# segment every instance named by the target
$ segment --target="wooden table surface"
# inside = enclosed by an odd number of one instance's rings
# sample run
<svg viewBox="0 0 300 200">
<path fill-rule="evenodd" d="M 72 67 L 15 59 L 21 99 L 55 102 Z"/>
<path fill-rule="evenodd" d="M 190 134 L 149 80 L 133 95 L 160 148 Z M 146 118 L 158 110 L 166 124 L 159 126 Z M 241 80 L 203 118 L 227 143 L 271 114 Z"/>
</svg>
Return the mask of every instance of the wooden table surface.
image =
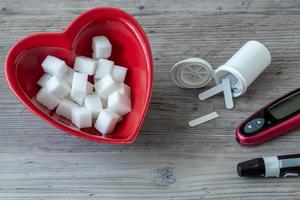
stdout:
<svg viewBox="0 0 300 200">
<path fill-rule="evenodd" d="M 299 86 L 300 76 L 300 0 L 231 0 L 151 1 L 141 0 L 102 2 L 98 1 L 44 0 L 0 0 L 0 108 L 0 199 L 163 199 L 300 199 L 300 178 L 278 179 L 250 179 L 237 177 L 236 168 L 237 163 L 254 157 L 293 153 L 300 153 L 300 129 L 257 147 L 242 147 L 235 141 L 234 132 L 241 120 L 271 100 Z M 51 31 L 61 31 L 79 14 L 91 8 L 100 6 L 113 6 L 121 8 L 133 15 L 143 27 L 151 43 L 155 70 L 153 94 L 147 117 L 136 141 L 130 145 L 107 145 L 85 141 L 63 133 L 33 115 L 16 99 L 7 86 L 3 67 L 6 54 L 11 46 L 23 37 L 36 32 Z M 235 108 L 231 111 L 225 109 L 223 97 L 218 96 L 202 102 L 197 99 L 198 89 L 187 90 L 181 89 L 172 84 L 169 71 L 172 65 L 179 60 L 191 57 L 205 58 L 215 68 L 223 63 L 245 42 L 252 39 L 259 40 L 271 49 L 272 63 L 250 87 L 245 95 L 235 99 Z M 197 127 L 191 128 L 186 123 L 192 119 L 216 110 L 220 113 L 220 118 Z"/>
</svg>

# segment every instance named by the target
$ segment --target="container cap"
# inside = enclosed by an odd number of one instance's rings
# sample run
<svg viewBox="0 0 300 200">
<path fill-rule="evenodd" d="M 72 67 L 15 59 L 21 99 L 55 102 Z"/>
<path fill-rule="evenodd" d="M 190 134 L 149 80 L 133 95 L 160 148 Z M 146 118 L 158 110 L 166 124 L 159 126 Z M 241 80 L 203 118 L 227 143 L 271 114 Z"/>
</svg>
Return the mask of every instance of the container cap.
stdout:
<svg viewBox="0 0 300 200">
<path fill-rule="evenodd" d="M 171 74 L 173 82 L 178 86 L 182 88 L 200 88 L 206 86 L 211 80 L 214 76 L 214 71 L 211 66 L 208 62 L 200 58 L 189 58 L 184 60 L 183 60 L 173 65 L 172 69 L 171 70 Z"/>
</svg>

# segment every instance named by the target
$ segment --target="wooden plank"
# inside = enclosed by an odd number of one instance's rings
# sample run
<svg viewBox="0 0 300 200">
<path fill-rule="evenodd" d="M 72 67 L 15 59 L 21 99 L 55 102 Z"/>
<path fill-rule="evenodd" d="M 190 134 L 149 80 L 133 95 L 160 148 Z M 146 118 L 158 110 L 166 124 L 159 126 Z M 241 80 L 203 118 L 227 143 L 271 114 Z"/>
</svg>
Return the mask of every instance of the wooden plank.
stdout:
<svg viewBox="0 0 300 200">
<path fill-rule="evenodd" d="M 244 179 L 237 177 L 235 169 L 237 163 L 252 157 L 292 153 L 299 153 L 300 129 L 260 146 L 251 148 L 239 146 L 234 138 L 234 130 L 242 119 L 271 100 L 299 86 L 300 76 L 299 60 L 300 42 L 300 1 L 242 0 L 220 1 L 216 0 L 190 1 L 178 1 L 174 0 L 160 1 L 131 0 L 126 2 L 119 0 L 113 2 L 57 0 L 50 1 L 30 0 L 0 0 L 0 64 L 4 66 L 5 55 L 13 44 L 26 35 L 43 31 L 61 31 L 79 14 L 88 9 L 99 6 L 113 6 L 121 8 L 134 15 L 144 28 L 152 47 L 155 69 L 153 96 L 146 120 L 136 142 L 130 145 L 107 145 L 88 142 L 65 134 L 45 123 L 26 110 L 7 88 L 3 66 L 0 71 L 0 199 L 165 199 L 297 199 L 299 195 L 300 179 Z M 186 90 L 178 88 L 172 83 L 169 72 L 172 65 L 179 60 L 189 57 L 201 57 L 207 59 L 215 69 L 223 63 L 245 42 L 252 39 L 260 40 L 270 48 L 273 60 L 271 66 L 251 85 L 245 95 L 235 100 L 235 107 L 232 111 L 226 110 L 222 96 L 217 96 L 201 103 L 197 96 L 200 90 Z M 215 110 L 219 112 L 220 118 L 192 129 L 186 124 L 190 120 Z"/>
</svg>

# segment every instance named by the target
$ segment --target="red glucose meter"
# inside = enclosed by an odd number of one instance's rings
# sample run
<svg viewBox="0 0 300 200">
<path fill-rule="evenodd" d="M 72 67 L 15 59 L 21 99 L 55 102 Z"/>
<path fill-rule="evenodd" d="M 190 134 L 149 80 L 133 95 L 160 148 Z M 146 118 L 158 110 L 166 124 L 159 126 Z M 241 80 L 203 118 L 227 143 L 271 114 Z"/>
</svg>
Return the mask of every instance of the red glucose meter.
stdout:
<svg viewBox="0 0 300 200">
<path fill-rule="evenodd" d="M 283 96 L 264 107 L 255 113 L 243 122 L 241 124 L 236 131 L 236 138 L 239 143 L 249 146 L 253 145 L 257 145 L 281 135 L 286 133 L 299 126 L 300 126 L 300 88 L 299 88 Z"/>
</svg>

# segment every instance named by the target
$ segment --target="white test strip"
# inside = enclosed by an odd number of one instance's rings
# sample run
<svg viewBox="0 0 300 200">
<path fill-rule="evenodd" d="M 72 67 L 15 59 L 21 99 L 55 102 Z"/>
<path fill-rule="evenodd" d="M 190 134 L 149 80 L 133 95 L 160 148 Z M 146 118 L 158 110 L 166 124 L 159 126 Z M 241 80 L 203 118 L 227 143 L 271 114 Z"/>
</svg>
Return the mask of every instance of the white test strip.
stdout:
<svg viewBox="0 0 300 200">
<path fill-rule="evenodd" d="M 223 92 L 223 84 L 219 84 L 214 87 L 206 91 L 199 94 L 199 98 L 200 100 L 204 100 L 219 93 Z"/>
<path fill-rule="evenodd" d="M 200 100 L 204 100 L 219 93 L 223 92 L 225 101 L 225 104 L 227 109 L 231 109 L 234 107 L 231 88 L 231 83 L 229 77 L 222 79 L 222 83 L 206 91 L 199 94 L 199 98 Z"/>
<path fill-rule="evenodd" d="M 217 112 L 213 112 L 211 113 L 210 113 L 206 115 L 200 117 L 193 120 L 188 123 L 190 127 L 193 127 L 204 123 L 214 119 L 220 116 L 218 114 Z"/>
<path fill-rule="evenodd" d="M 230 82 L 228 78 L 224 79 L 222 79 L 222 83 L 224 95 L 225 103 L 227 109 L 232 109 L 234 105 L 233 104 L 233 100 L 231 88 Z"/>
</svg>

